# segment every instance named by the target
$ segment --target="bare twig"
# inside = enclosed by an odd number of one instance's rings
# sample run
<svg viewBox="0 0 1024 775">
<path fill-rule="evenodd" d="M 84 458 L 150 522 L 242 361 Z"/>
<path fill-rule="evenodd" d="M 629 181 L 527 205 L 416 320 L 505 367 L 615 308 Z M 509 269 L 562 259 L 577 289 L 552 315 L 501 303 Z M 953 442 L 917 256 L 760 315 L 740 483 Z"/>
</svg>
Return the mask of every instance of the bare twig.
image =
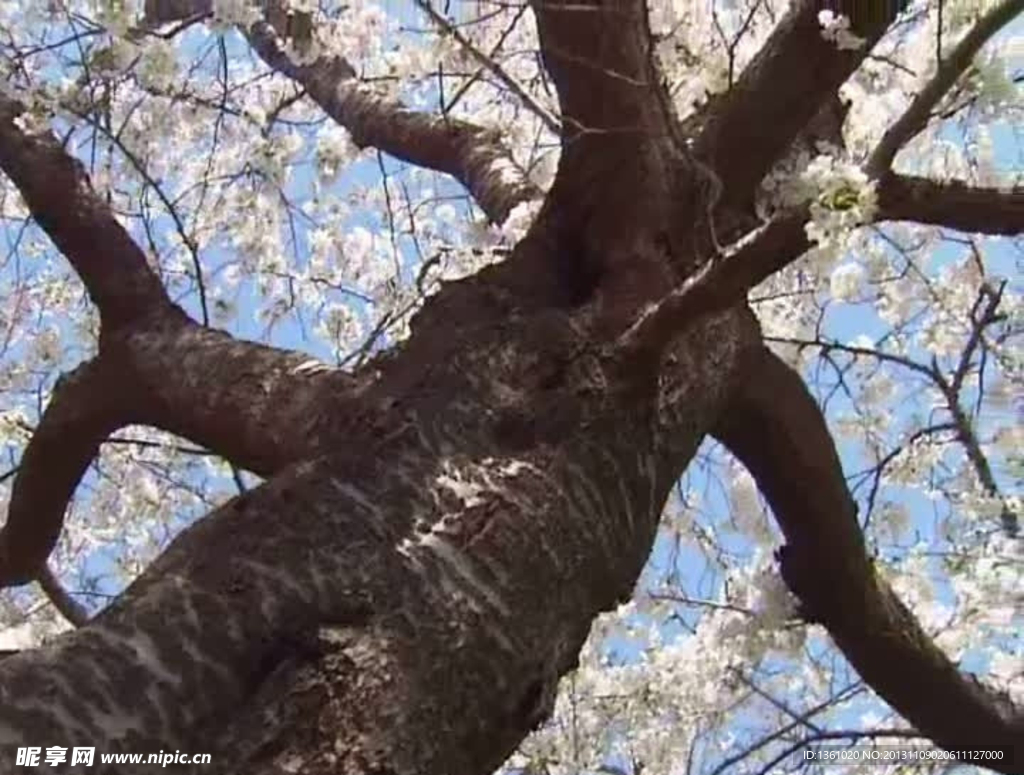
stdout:
<svg viewBox="0 0 1024 775">
<path fill-rule="evenodd" d="M 490 72 L 532 112 L 556 136 L 561 134 L 561 123 L 521 85 L 513 78 L 492 58 L 481 51 L 453 24 L 433 7 L 429 0 L 415 0 L 417 5 L 445 34 L 450 36 L 479 64 Z"/>
</svg>

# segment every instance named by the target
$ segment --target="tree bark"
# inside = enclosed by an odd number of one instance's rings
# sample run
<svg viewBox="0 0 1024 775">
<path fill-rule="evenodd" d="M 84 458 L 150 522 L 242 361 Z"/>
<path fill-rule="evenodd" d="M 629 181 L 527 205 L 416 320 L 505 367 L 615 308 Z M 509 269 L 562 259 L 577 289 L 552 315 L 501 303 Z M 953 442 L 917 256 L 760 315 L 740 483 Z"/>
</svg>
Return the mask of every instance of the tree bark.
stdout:
<svg viewBox="0 0 1024 775">
<path fill-rule="evenodd" d="M 195 772 L 483 775 L 493 770 L 550 711 L 559 678 L 572 668 L 595 615 L 627 599 L 650 551 L 665 498 L 707 432 L 716 432 L 755 473 L 787 535 L 782 572 L 811 618 L 826 624 L 840 648 L 881 694 L 942 746 L 967 747 L 978 742 L 937 716 L 921 689 L 923 676 L 933 676 L 966 711 L 986 714 L 987 742 L 1013 747 L 1002 771 L 1020 770 L 1021 717 L 959 674 L 872 572 L 828 433 L 797 377 L 766 358 L 757 325 L 741 299 L 748 284 L 789 262 L 804 249 L 799 219 L 784 221 L 733 264 L 713 257 L 716 225 L 749 223 L 752 189 L 864 55 L 821 44 L 814 3 L 798 3 L 733 94 L 695 124 L 692 152 L 670 110 L 652 59 L 645 3 L 536 2 L 543 56 L 562 103 L 563 154 L 555 183 L 533 228 L 505 262 L 442 289 L 415 317 L 410 340 L 355 374 L 310 371 L 302 357 L 239 341 L 196 325 L 168 301 L 141 254 L 52 136 L 28 136 L 15 126 L 18 105 L 0 99 L 0 165 L 22 191 L 33 214 L 74 266 L 104 317 L 99 353 L 56 394 L 30 450 L 0 543 L 0 583 L 23 583 L 37 575 L 60 528 L 67 499 L 103 435 L 128 422 L 143 422 L 177 432 L 269 477 L 267 483 L 228 502 L 183 532 L 137 581 L 88 625 L 44 648 L 0 660 L 0 749 L 16 745 L 96 745 L 100 750 L 212 752 L 214 763 Z M 814 585 L 839 578 L 864 605 L 850 618 Z M 898 9 L 874 17 L 850 2 L 857 34 L 877 40 Z M 820 498 L 809 505 L 791 495 L 794 475 L 821 482 Z M 823 537 L 837 539 L 835 565 L 813 561 L 807 548 Z M 326 77 L 317 64 L 293 69 L 267 61 L 295 79 Z M 782 447 L 757 443 L 762 423 L 777 423 Z M 40 471 L 62 471 L 59 493 L 46 495 Z M 778 387 L 778 411 L 757 392 L 770 379 Z M 498 218 L 518 196 L 488 198 Z M 749 139 L 750 122 L 767 129 L 761 145 Z M 906 640 L 878 636 L 872 630 L 910 633 Z M 46 183 L 54 168 L 64 176 L 59 188 Z M 76 443 L 61 446 L 53 434 L 70 434 Z M 792 48 L 807 45 L 797 68 Z"/>
</svg>

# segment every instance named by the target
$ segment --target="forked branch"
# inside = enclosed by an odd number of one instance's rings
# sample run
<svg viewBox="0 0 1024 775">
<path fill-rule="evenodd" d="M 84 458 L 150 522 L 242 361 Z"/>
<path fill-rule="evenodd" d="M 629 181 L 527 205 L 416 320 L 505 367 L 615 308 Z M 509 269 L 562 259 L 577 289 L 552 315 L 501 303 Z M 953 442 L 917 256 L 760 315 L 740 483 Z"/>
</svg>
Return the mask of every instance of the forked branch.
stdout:
<svg viewBox="0 0 1024 775">
<path fill-rule="evenodd" d="M 806 235 L 805 225 L 811 216 L 808 206 L 800 206 L 779 213 L 771 220 L 739 241 L 723 256 L 704 265 L 681 285 L 649 309 L 620 340 L 620 345 L 630 352 L 661 353 L 689 320 L 718 311 L 745 300 L 748 291 L 764 280 L 797 260 L 814 245 Z M 874 221 L 901 220 L 941 226 L 972 233 L 1015 235 L 1024 232 L 1024 190 L 1016 189 L 1010 191 L 969 186 L 956 181 L 941 182 L 890 173 L 878 186 L 879 205 Z"/>
<path fill-rule="evenodd" d="M 800 601 L 807 619 L 824 625 L 847 659 L 872 688 L 921 732 L 946 749 L 999 749 L 1005 758 L 985 763 L 1003 773 L 1024 771 L 1024 711 L 958 669 L 922 629 L 916 619 L 881 578 L 867 552 L 857 520 L 857 508 L 847 488 L 838 455 L 820 410 L 798 374 L 765 349 L 713 432 L 752 473 L 782 529 L 787 542 L 780 552 L 782 576 Z"/>
<path fill-rule="evenodd" d="M 804 0 L 794 4 L 735 84 L 709 112 L 694 142 L 694 150 L 718 175 L 724 191 L 722 204 L 744 205 L 753 197 L 754 188 L 859 64 L 906 4 L 906 0 L 873 1 L 848 0 L 826 3 L 815 0 Z M 850 18 L 853 32 L 866 42 L 855 50 L 842 49 L 824 37 L 817 13 L 825 6 Z"/>
<path fill-rule="evenodd" d="M 67 258 L 85 285 L 90 297 L 99 310 L 103 324 L 108 328 L 130 322 L 171 303 L 160 281 L 128 233 L 110 213 L 108 206 L 93 189 L 83 165 L 64 150 L 59 140 L 48 130 L 37 132 L 23 130 L 19 124 L 25 113 L 25 105 L 0 95 L 0 167 L 18 188 L 33 216 Z"/>
<path fill-rule="evenodd" d="M 107 435 L 129 423 L 148 424 L 183 436 L 257 473 L 267 475 L 309 453 L 309 429 L 334 411 L 343 416 L 353 388 L 352 378 L 339 371 L 315 367 L 308 357 L 246 342 L 200 326 L 172 304 L 144 254 L 93 189 L 82 165 L 66 151 L 49 130 L 28 132 L 19 125 L 23 106 L 0 96 L 0 166 L 20 190 L 31 213 L 76 270 L 101 313 L 100 355 L 60 382 L 22 459 L 14 485 L 6 525 L 0 533 L 0 587 L 29 582 L 39 574 L 59 535 L 68 502 Z"/>
</svg>

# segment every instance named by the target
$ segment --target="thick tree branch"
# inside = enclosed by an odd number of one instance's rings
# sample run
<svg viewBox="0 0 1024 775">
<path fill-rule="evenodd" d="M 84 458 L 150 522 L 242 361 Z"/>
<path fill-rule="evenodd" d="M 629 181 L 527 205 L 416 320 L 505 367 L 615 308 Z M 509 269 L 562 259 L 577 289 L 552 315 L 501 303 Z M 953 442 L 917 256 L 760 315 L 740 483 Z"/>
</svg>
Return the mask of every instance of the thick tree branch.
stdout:
<svg viewBox="0 0 1024 775">
<path fill-rule="evenodd" d="M 891 173 L 884 176 L 878 184 L 879 211 L 876 220 L 902 220 L 947 227 L 971 233 L 1015 235 L 1024 232 L 1024 188 L 1016 187 L 1011 190 L 977 187 L 956 181 L 941 182 L 919 177 Z"/>
<path fill-rule="evenodd" d="M 152 425 L 188 438 L 263 476 L 309 453 L 309 430 L 332 411 L 348 416 L 339 403 L 349 400 L 353 381 L 342 372 L 315 368 L 308 357 L 242 341 L 197 325 L 171 303 L 142 251 L 91 188 L 83 168 L 48 131 L 30 135 L 17 126 L 20 105 L 0 97 L 0 165 L 19 188 L 31 213 L 80 275 L 101 313 L 100 356 L 56 385 L 53 398 L 26 450 L 14 485 L 6 524 L 0 534 L 0 587 L 32 581 L 59 537 L 67 504 L 106 436 L 131 422 Z"/>
<path fill-rule="evenodd" d="M 342 434 L 352 415 L 365 413 L 355 409 L 354 379 L 346 373 L 324 367 L 305 356 L 234 339 L 227 334 L 202 327 L 174 309 L 165 315 L 147 318 L 143 326 L 102 335 L 100 356 L 60 381 L 36 431 L 27 446 L 12 491 L 6 524 L 0 533 L 0 587 L 26 583 L 36 576 L 58 539 L 69 500 L 106 437 L 128 424 L 148 424 L 184 437 L 263 477 L 272 474 L 293 461 L 317 454 L 312 431 L 333 425 Z"/>
<path fill-rule="evenodd" d="M 778 214 L 770 221 L 738 242 L 723 256 L 706 264 L 674 291 L 649 309 L 623 338 L 620 344 L 638 351 L 662 351 L 667 343 L 689 320 L 727 307 L 744 299 L 751 288 L 800 258 L 813 244 L 806 235 L 805 226 L 811 214 L 805 205 Z M 968 232 L 1013 235 L 1024 232 L 1024 189 L 1003 190 L 968 186 L 957 181 L 943 182 L 889 173 L 878 186 L 879 208 L 875 215 L 875 221 L 902 220 L 943 226 Z"/>
<path fill-rule="evenodd" d="M 401 103 L 378 93 L 358 80 L 354 69 L 344 58 L 319 59 L 308 65 L 296 65 L 285 52 L 269 24 L 260 21 L 248 31 L 248 38 L 254 49 L 269 66 L 303 86 L 310 97 L 333 119 L 348 130 L 353 141 L 359 148 L 373 147 L 411 164 L 449 174 L 462 183 L 493 222 L 500 223 L 516 204 L 540 197 L 540 191 L 526 179 L 502 144 L 500 130 L 483 128 L 465 121 L 410 110 Z"/>
<path fill-rule="evenodd" d="M 268 9 L 268 20 L 260 20 L 243 32 L 254 50 L 269 67 L 301 85 L 312 100 L 349 133 L 357 147 L 373 147 L 411 164 L 451 175 L 467 189 L 492 222 L 501 223 L 516 204 L 538 198 L 542 194 L 524 175 L 501 142 L 501 132 L 464 121 L 412 110 L 400 102 L 380 94 L 359 80 L 355 68 L 342 56 L 322 56 L 308 64 L 298 64 L 284 48 L 287 16 Z M 211 0 L 146 0 L 146 26 L 155 26 L 211 13 Z"/>
<path fill-rule="evenodd" d="M 661 86 L 656 80 L 650 57 L 651 42 L 645 4 L 636 0 L 607 4 L 566 0 L 538 0 L 533 3 L 544 61 L 557 89 L 562 113 L 563 135 L 571 151 L 573 141 L 604 137 L 615 143 L 634 142 L 648 138 L 652 125 L 666 131 L 668 125 L 663 115 L 653 120 L 654 114 L 664 109 L 657 95 Z"/>
<path fill-rule="evenodd" d="M 1018 187 L 1008 191 L 994 188 L 976 187 L 956 181 L 939 182 L 925 178 L 888 173 L 877 185 L 878 208 L 874 216 L 875 222 L 900 220 L 946 227 L 972 233 L 1014 235 L 1024 232 L 1024 189 Z M 811 216 L 808 207 L 801 206 L 780 213 L 758 230 L 745 237 L 721 260 L 708 265 L 690 281 L 691 289 L 681 288 L 676 294 L 690 293 L 702 311 L 705 307 L 720 308 L 728 301 L 736 299 L 742 286 L 751 288 L 797 259 L 814 244 L 807 238 L 804 226 Z"/>
<path fill-rule="evenodd" d="M 557 173 L 535 230 L 558 244 L 550 253 L 567 283 L 573 284 L 577 300 L 600 294 L 604 334 L 617 335 L 647 303 L 666 294 L 675 283 L 671 258 L 677 256 L 681 265 L 693 256 L 692 219 L 680 215 L 680 210 L 703 209 L 703 200 L 695 189 L 702 179 L 677 134 L 678 126 L 668 107 L 668 97 L 652 59 L 652 40 L 645 3 L 640 0 L 613 3 L 567 0 L 537 0 L 533 4 L 544 63 L 556 87 L 562 112 L 562 150 Z"/>
<path fill-rule="evenodd" d="M 40 573 L 59 536 L 66 508 L 81 478 L 96 455 L 103 440 L 113 431 L 132 422 L 138 408 L 133 391 L 123 396 L 118 389 L 118 375 L 108 360 L 98 359 L 84 365 L 58 380 L 50 402 L 25 450 L 12 489 L 6 523 L 0 533 L 0 587 L 28 583 Z"/>
<path fill-rule="evenodd" d="M 900 118 L 890 126 L 873 152 L 867 164 L 867 172 L 872 177 L 882 177 L 890 168 L 893 160 L 900 149 L 926 126 L 936 105 L 972 63 L 975 56 L 982 46 L 1004 27 L 1024 12 L 1024 0 L 1004 0 L 981 17 L 954 49 L 941 61 L 935 75 L 915 97 Z"/>
<path fill-rule="evenodd" d="M 906 0 L 799 0 L 783 19 L 733 87 L 710 111 L 694 143 L 695 153 L 707 162 L 720 178 L 725 203 L 745 205 L 757 184 L 859 64 L 906 4 Z M 843 50 L 823 36 L 818 14 L 824 8 L 850 17 L 852 32 L 866 40 L 865 44 L 856 50 Z"/>
<path fill-rule="evenodd" d="M 115 355 L 123 380 L 142 396 L 139 422 L 171 432 L 209 449 L 245 469 L 266 477 L 296 460 L 314 454 L 309 431 L 332 423 L 340 431 L 346 423 L 359 381 L 346 372 L 326 366 L 302 353 L 292 352 L 234 338 L 229 334 L 200 326 L 182 313 L 170 314 L 142 330 L 121 335 L 101 344 L 101 355 Z"/>
<path fill-rule="evenodd" d="M 825 626 L 845 656 L 871 686 L 922 733 L 947 749 L 979 748 L 1000 749 L 1006 754 L 1002 761 L 985 763 L 1004 773 L 1024 770 L 1024 713 L 971 678 L 963 676 L 921 628 L 913 616 L 880 577 L 867 553 L 856 516 L 857 508 L 847 488 L 838 456 L 822 415 L 799 375 L 766 349 L 713 432 L 752 473 L 769 502 L 788 542 L 780 553 L 783 577 L 802 603 L 806 617 Z"/>
<path fill-rule="evenodd" d="M 16 119 L 24 113 L 24 106 L 0 95 L 0 167 L 19 189 L 32 215 L 70 262 L 99 310 L 104 325 L 108 327 L 128 323 L 157 308 L 170 306 L 170 302 L 160 281 L 128 233 L 111 214 L 107 205 L 95 192 L 82 165 L 65 151 L 51 132 L 29 133 L 18 127 Z"/>
<path fill-rule="evenodd" d="M 620 339 L 621 356 L 628 362 L 638 358 L 646 362 L 661 355 L 669 344 L 688 323 L 700 316 L 713 313 L 745 301 L 748 291 L 764 279 L 796 260 L 810 247 L 804 228 L 807 218 L 807 209 L 799 208 L 781 214 L 744 240 L 732 253 L 707 263 L 680 286 L 648 309 Z"/>
</svg>

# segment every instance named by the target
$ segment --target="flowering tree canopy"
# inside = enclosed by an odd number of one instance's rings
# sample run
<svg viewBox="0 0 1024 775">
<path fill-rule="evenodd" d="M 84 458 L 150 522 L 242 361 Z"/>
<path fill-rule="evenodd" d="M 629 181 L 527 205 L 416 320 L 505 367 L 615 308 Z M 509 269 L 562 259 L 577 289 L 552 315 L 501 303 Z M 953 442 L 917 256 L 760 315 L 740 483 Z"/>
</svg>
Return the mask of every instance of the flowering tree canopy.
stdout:
<svg viewBox="0 0 1024 775">
<path fill-rule="evenodd" d="M 1001 773 L 1024 772 L 1024 551 L 1020 530 L 1024 440 L 1022 102 L 1024 0 L 535 0 L 449 3 L 436 0 L 0 0 L 0 445 L 0 774 L 14 769 L 19 746 L 94 746 L 98 752 L 209 751 L 195 772 L 440 774 L 793 772 L 805 766 L 802 753 L 819 744 L 934 745 Z M 131 765 L 100 763 L 100 771 L 135 772 Z"/>
</svg>

